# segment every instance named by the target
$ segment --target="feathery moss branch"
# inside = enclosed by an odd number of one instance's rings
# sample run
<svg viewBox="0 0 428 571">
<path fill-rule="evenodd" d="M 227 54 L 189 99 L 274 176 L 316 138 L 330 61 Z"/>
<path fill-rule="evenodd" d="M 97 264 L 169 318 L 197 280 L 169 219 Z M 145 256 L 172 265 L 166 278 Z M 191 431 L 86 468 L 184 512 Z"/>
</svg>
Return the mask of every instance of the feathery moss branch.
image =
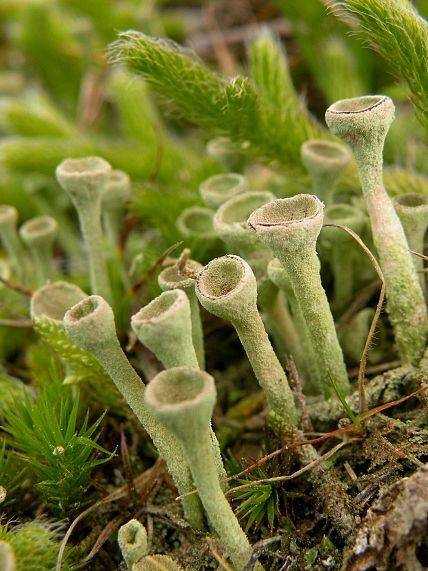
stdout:
<svg viewBox="0 0 428 571">
<path fill-rule="evenodd" d="M 428 62 L 428 27 L 425 21 L 417 13 L 411 3 L 407 0 L 330 0 L 329 5 L 339 18 L 346 19 L 351 17 L 356 25 L 356 33 L 372 47 L 381 54 L 388 64 L 394 75 L 405 80 L 410 91 L 410 96 L 419 120 L 428 131 L 428 76 L 427 72 Z"/>
<path fill-rule="evenodd" d="M 311 138 L 318 138 L 322 136 L 322 132 L 315 120 L 311 117 L 295 90 L 288 69 L 286 55 L 279 42 L 269 31 L 265 30 L 249 47 L 250 72 L 257 92 L 257 104 L 261 134 L 263 138 L 263 146 L 270 150 L 270 155 L 275 157 L 282 161 L 291 161 L 295 164 L 300 164 L 300 147 L 302 143 Z"/>
<path fill-rule="evenodd" d="M 150 37 L 135 31 L 119 33 L 119 39 L 110 46 L 109 53 L 111 63 L 123 63 L 132 71 L 143 77 L 160 94 L 173 102 L 178 110 L 189 120 L 209 131 L 213 134 L 224 134 L 251 154 L 268 161 L 275 160 L 288 167 L 302 168 L 298 154 L 301 143 L 309 137 L 320 137 L 320 130 L 315 121 L 310 118 L 294 90 L 289 76 L 285 57 L 276 41 L 269 34 L 264 34 L 250 47 L 254 83 L 248 78 L 242 76 L 226 79 L 210 69 L 191 52 L 170 41 Z"/>
</svg>

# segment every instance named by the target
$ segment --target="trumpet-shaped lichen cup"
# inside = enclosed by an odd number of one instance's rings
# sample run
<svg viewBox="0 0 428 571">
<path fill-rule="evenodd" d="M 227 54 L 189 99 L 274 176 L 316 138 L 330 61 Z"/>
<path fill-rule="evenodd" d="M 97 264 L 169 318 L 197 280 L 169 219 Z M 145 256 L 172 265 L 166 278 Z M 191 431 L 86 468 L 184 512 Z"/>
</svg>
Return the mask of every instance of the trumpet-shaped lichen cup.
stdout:
<svg viewBox="0 0 428 571">
<path fill-rule="evenodd" d="M 394 206 L 402 224 L 405 232 L 410 250 L 422 254 L 424 253 L 424 240 L 428 224 L 428 197 L 420 193 L 405 193 L 394 197 Z M 419 274 L 421 284 L 424 291 L 426 290 L 425 279 L 423 272 L 423 259 L 414 255 L 413 262 L 416 270 Z"/>
<path fill-rule="evenodd" d="M 103 237 L 101 225 L 101 207 L 104 190 L 111 177 L 111 167 L 109 163 L 100 157 L 87 157 L 74 159 L 66 159 L 56 168 L 56 176 L 59 183 L 71 199 L 77 211 L 81 230 L 88 256 L 91 287 L 92 293 L 103 296 L 106 300 L 111 301 L 112 294 L 102 248 Z"/>
<path fill-rule="evenodd" d="M 195 289 L 195 279 L 186 275 L 182 275 L 179 271 L 177 266 L 171 266 L 161 271 L 158 277 L 158 284 L 163 291 L 167 291 L 178 288 L 185 292 L 189 301 L 191 313 L 192 331 L 192 336 L 193 344 L 197 357 L 199 365 L 201 369 L 205 369 L 205 358 L 204 341 L 199 302 L 196 296 Z M 186 260 L 186 268 L 195 274 L 202 269 L 203 266 L 200 263 L 193 260 Z"/>
<path fill-rule="evenodd" d="M 131 184 L 128 174 L 120 170 L 111 170 L 110 176 L 105 185 L 102 195 L 102 214 L 105 231 L 113 247 L 117 242 L 118 237 L 123 215 L 127 202 L 131 195 Z"/>
<path fill-rule="evenodd" d="M 192 327 L 190 305 L 186 294 L 181 289 L 174 289 L 162 293 L 132 316 L 131 325 L 139 340 L 153 352 L 163 364 L 167 368 L 182 366 L 198 367 L 198 362 L 192 340 Z"/>
<path fill-rule="evenodd" d="M 210 436 L 210 422 L 216 398 L 215 380 L 207 373 L 196 368 L 178 367 L 159 373 L 148 385 L 145 394 L 145 403 L 153 415 L 178 438 L 184 449 L 198 491 L 209 521 L 223 542 L 237 570 L 243 570 L 251 557 L 252 551 L 250 544 L 222 491 L 216 471 Z"/>
<path fill-rule="evenodd" d="M 384 188 L 382 167 L 383 163 L 383 146 L 389 128 L 394 118 L 395 108 L 391 98 L 381 95 L 362 97 L 340 100 L 329 107 L 326 112 L 326 122 L 332 132 L 350 145 L 356 160 L 362 188 L 370 218 L 373 237 L 378 254 L 385 281 L 386 307 L 393 327 L 399 355 L 403 363 L 416 363 L 422 356 L 426 344 L 427 330 L 427 311 L 423 293 L 412 259 L 404 231 L 393 205 Z"/>
<path fill-rule="evenodd" d="M 113 311 L 107 302 L 100 296 L 90 296 L 67 311 L 63 321 L 66 333 L 79 347 L 91 353 L 111 378 L 141 423 L 152 439 L 161 457 L 164 459 L 181 495 L 193 489 L 193 481 L 187 465 L 182 447 L 173 434 L 164 428 L 149 412 L 144 405 L 143 398 L 145 387 L 121 349 L 116 333 Z M 197 528 L 203 528 L 203 515 L 198 497 L 194 495 L 183 497 L 183 506 L 187 518 L 192 525 Z"/>
<path fill-rule="evenodd" d="M 305 319 L 316 356 L 322 382 L 321 388 L 326 396 L 331 395 L 331 383 L 333 379 L 342 393 L 348 394 L 350 387 L 342 353 L 336 333 L 333 319 L 326 295 L 321 283 L 320 274 L 320 264 L 316 250 L 316 243 L 323 224 L 323 204 L 316 196 L 301 194 L 288 199 L 278 199 L 254 211 L 248 219 L 249 226 L 255 231 L 263 243 L 270 248 L 286 270 L 295 295 Z"/>
<path fill-rule="evenodd" d="M 41 287 L 47 280 L 51 278 L 53 269 L 53 245 L 58 233 L 58 224 L 56 220 L 50 216 L 43 215 L 31 219 L 24 223 L 19 229 L 19 233 L 23 241 L 29 249 L 32 257 L 34 270 L 36 275 L 37 285 Z"/>
<path fill-rule="evenodd" d="M 19 239 L 17 230 L 18 212 L 15 207 L 8 205 L 0 205 L 0 239 L 20 282 L 25 282 L 27 275 L 27 262 L 23 247 Z"/>
<path fill-rule="evenodd" d="M 248 216 L 257 208 L 275 199 L 275 195 L 268 191 L 248 191 L 239 194 L 229 199 L 219 207 L 214 216 L 214 228 L 218 236 L 226 245 L 228 251 L 241 256 L 249 263 L 256 275 L 265 273 L 267 265 L 272 256 L 271 252 L 263 245 L 249 228 L 247 224 Z"/>
<path fill-rule="evenodd" d="M 351 161 L 352 156 L 349 152 L 343 145 L 330 141 L 319 139 L 313 139 L 305 142 L 301 148 L 301 158 L 304 165 L 312 178 L 314 194 L 327 204 L 331 204 L 333 202 L 336 183 L 338 178 Z"/>
<path fill-rule="evenodd" d="M 253 271 L 247 262 L 238 256 L 228 255 L 213 260 L 198 274 L 196 284 L 196 293 L 203 307 L 215 315 L 232 323 L 246 352 L 259 383 L 265 392 L 271 410 L 287 422 L 296 426 L 298 417 L 292 393 L 284 371 L 275 354 L 272 347 L 257 308 L 257 283 Z"/>
<path fill-rule="evenodd" d="M 202 182 L 199 187 L 200 194 L 204 202 L 209 208 L 216 209 L 227 200 L 247 190 L 248 186 L 246 177 L 240 174 L 229 172 L 229 173 L 214 175 Z"/>
</svg>

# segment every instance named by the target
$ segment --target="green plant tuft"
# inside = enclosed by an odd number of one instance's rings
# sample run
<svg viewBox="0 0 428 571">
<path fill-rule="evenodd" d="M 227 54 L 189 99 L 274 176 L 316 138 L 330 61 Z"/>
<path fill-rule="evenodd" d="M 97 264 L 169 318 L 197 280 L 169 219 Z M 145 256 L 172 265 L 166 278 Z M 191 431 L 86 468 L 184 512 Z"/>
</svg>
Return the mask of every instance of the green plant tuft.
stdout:
<svg viewBox="0 0 428 571">
<path fill-rule="evenodd" d="M 85 503 L 84 495 L 90 485 L 89 475 L 95 467 L 110 460 L 113 455 L 96 443 L 100 433 L 96 434 L 104 415 L 90 426 L 88 411 L 82 422 L 78 423 L 79 407 L 79 396 L 72 397 L 65 387 L 51 382 L 51 386 L 47 387 L 38 394 L 33 402 L 27 394 L 22 401 L 16 400 L 5 414 L 5 424 L 2 429 L 11 436 L 10 446 L 24 455 L 43 498 L 55 514 L 75 514 Z"/>
</svg>

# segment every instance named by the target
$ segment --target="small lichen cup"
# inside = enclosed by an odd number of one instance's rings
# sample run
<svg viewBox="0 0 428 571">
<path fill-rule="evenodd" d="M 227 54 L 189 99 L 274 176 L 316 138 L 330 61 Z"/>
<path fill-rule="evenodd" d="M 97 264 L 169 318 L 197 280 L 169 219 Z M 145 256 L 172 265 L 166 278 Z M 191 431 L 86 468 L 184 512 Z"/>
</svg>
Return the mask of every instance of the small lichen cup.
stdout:
<svg viewBox="0 0 428 571">
<path fill-rule="evenodd" d="M 124 560 L 129 570 L 132 571 L 134 565 L 146 555 L 148 551 L 148 542 L 146 529 L 137 519 L 132 519 L 119 528 L 118 537 L 119 546 Z"/>
<path fill-rule="evenodd" d="M 301 148 L 301 158 L 304 165 L 312 178 L 314 194 L 327 204 L 333 203 L 335 189 L 337 180 L 340 175 L 350 163 L 352 156 L 349 152 L 343 145 L 330 141 L 319 139 L 313 139 L 305 142 Z"/>
<path fill-rule="evenodd" d="M 237 173 L 229 172 L 229 173 L 214 175 L 205 180 L 200 184 L 199 189 L 200 194 L 206 206 L 213 209 L 217 209 L 218 207 L 229 199 L 247 190 L 248 188 L 248 183 L 246 177 Z"/>
<path fill-rule="evenodd" d="M 111 170 L 109 178 L 104 187 L 102 195 L 102 215 L 105 231 L 112 246 L 116 245 L 118 238 L 123 215 L 127 202 L 131 195 L 131 184 L 128 174 L 120 170 Z"/>
<path fill-rule="evenodd" d="M 19 229 L 19 233 L 23 241 L 29 249 L 31 254 L 37 285 L 38 287 L 44 284 L 47 280 L 51 278 L 53 270 L 53 245 L 58 233 L 58 223 L 52 216 L 43 215 L 31 219 L 24 223 Z"/>
<path fill-rule="evenodd" d="M 226 245 L 227 249 L 230 253 L 237 254 L 245 259 L 250 265 L 257 276 L 265 274 L 267 265 L 272 257 L 270 250 L 264 246 L 253 232 L 252 233 L 247 224 L 248 216 L 257 208 L 275 199 L 275 195 L 268 191 L 246 191 L 230 198 L 221 204 L 215 213 L 213 221 L 214 228 L 218 236 Z"/>
<path fill-rule="evenodd" d="M 342 393 L 348 394 L 350 387 L 342 352 L 337 337 L 333 319 L 326 295 L 321 283 L 320 274 L 320 264 L 316 250 L 316 243 L 323 224 L 323 204 L 316 196 L 300 194 L 290 198 L 276 200 L 255 210 L 248 219 L 248 224 L 257 234 L 262 242 L 270 248 L 286 270 L 298 303 L 305 318 L 312 343 L 317 359 L 322 384 L 320 388 L 326 396 L 331 396 L 331 383 L 333 378 Z"/>
<path fill-rule="evenodd" d="M 215 460 L 211 446 L 210 431 L 211 418 L 216 399 L 216 392 L 214 380 L 209 374 L 196 368 L 178 367 L 159 373 L 149 384 L 145 392 L 145 404 L 155 418 L 176 435 L 183 447 L 198 491 L 208 518 L 212 526 L 220 537 L 237 569 L 242 571 L 253 553 L 250 544 L 222 491 L 216 471 Z M 261 565 L 255 567 L 261 570 Z"/>
<path fill-rule="evenodd" d="M 0 205 L 0 239 L 5 250 L 20 282 L 25 283 L 27 276 L 27 262 L 24 250 L 19 238 L 17 229 L 18 213 L 15 207 L 8 205 Z"/>
<path fill-rule="evenodd" d="M 74 159 L 64 159 L 56 169 L 56 176 L 59 183 L 71 199 L 77 211 L 81 230 L 88 256 L 91 287 L 92 293 L 103 296 L 107 301 L 112 301 L 112 294 L 102 248 L 103 236 L 101 225 L 101 207 L 104 190 L 110 179 L 112 170 L 110 164 L 100 157 L 86 157 Z"/>
<path fill-rule="evenodd" d="M 382 167 L 383 163 L 383 146 L 389 128 L 394 118 L 395 108 L 391 99 L 383 95 L 373 95 L 337 101 L 326 110 L 326 122 L 332 132 L 351 146 L 357 165 L 362 188 L 370 218 L 373 237 L 385 281 L 386 306 L 394 331 L 398 351 L 403 364 L 417 363 L 423 355 L 427 336 L 427 311 L 423 293 L 412 259 L 404 231 L 393 205 L 384 188 Z"/>
<path fill-rule="evenodd" d="M 393 201 L 395 209 L 399 217 L 404 229 L 410 250 L 423 254 L 424 252 L 424 239 L 428 225 L 428 197 L 420 193 L 404 193 L 395 197 Z M 421 285 L 424 291 L 426 290 L 425 277 L 423 273 L 424 264 L 422 258 L 414 255 L 413 261 L 415 268 L 419 275 Z"/>
<path fill-rule="evenodd" d="M 131 317 L 131 326 L 140 341 L 154 353 L 166 368 L 186 365 L 184 366 L 198 367 L 198 362 L 192 339 L 192 327 L 190 305 L 186 294 L 181 289 L 174 289 L 162 293 Z"/>
<path fill-rule="evenodd" d="M 195 289 L 195 280 L 191 277 L 181 274 L 176 266 L 171 266 L 162 270 L 158 276 L 158 285 L 163 291 L 167 291 L 178 288 L 184 291 L 189 301 L 191 313 L 192 333 L 193 344 L 200 368 L 205 369 L 205 355 L 203 331 L 201 319 L 199 302 L 196 296 Z M 186 268 L 195 274 L 204 267 L 198 262 L 193 260 L 186 260 Z"/>
</svg>

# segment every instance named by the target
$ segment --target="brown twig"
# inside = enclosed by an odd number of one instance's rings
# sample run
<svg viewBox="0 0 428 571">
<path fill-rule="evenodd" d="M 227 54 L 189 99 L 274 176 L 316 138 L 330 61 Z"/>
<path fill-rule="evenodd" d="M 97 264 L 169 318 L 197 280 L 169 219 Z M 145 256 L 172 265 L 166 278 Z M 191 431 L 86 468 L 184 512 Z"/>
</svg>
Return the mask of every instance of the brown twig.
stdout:
<svg viewBox="0 0 428 571">
<path fill-rule="evenodd" d="M 26 296 L 27 297 L 32 297 L 33 293 L 33 291 L 29 289 L 27 289 L 21 286 L 20 285 L 9 281 L 4 278 L 0 277 L 0 282 L 10 289 L 11 289 Z"/>
<path fill-rule="evenodd" d="M 184 243 L 181 241 L 173 245 L 168 248 L 159 258 L 154 261 L 143 276 L 134 284 L 130 290 L 130 294 L 135 297 L 138 292 L 141 288 L 151 277 L 158 268 L 161 267 L 165 259 L 168 258 L 171 253 Z"/>
<path fill-rule="evenodd" d="M 327 224 L 324 226 L 335 227 L 344 231 L 356 241 L 358 245 L 368 257 L 372 264 L 382 284 L 377 305 L 366 340 L 360 362 L 360 368 L 358 378 L 359 402 L 359 409 L 360 415 L 368 410 L 368 406 L 365 388 L 365 373 L 368 353 L 374 334 L 379 317 L 381 312 L 385 294 L 385 284 L 382 271 L 376 259 L 372 253 L 357 234 L 349 228 L 345 226 L 336 224 Z"/>
<path fill-rule="evenodd" d="M 332 456 L 338 451 L 345 446 L 360 439 L 351 439 L 342 441 L 330 450 L 322 455 L 312 462 L 306 465 L 292 474 L 274 477 L 265 479 L 255 480 L 245 484 L 231 488 L 224 494 L 227 496 L 239 490 L 245 489 L 256 485 L 287 481 L 294 479 L 311 470 L 319 464 L 330 458 Z"/>
<path fill-rule="evenodd" d="M 14 320 L 4 319 L 0 319 L 0 327 L 19 328 L 30 328 L 34 325 L 33 324 L 32 320 L 28 319 Z"/>
</svg>

